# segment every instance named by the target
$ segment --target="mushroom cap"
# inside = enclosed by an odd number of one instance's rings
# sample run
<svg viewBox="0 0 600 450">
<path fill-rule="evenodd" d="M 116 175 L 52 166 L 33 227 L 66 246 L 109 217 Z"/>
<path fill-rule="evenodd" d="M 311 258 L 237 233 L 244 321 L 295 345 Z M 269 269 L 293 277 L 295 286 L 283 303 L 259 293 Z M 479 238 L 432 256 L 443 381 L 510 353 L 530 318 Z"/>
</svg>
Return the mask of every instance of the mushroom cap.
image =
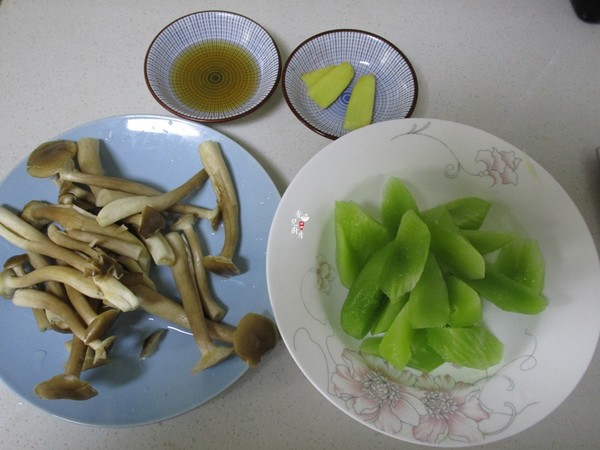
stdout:
<svg viewBox="0 0 600 450">
<path fill-rule="evenodd" d="M 99 394 L 89 383 L 73 375 L 60 374 L 36 385 L 34 391 L 37 396 L 41 398 L 50 400 L 54 399 L 87 400 Z"/>
<path fill-rule="evenodd" d="M 260 361 L 263 355 L 276 346 L 278 335 L 275 323 L 267 317 L 256 313 L 251 312 L 242 317 L 239 322 L 233 336 L 234 352 L 251 367 L 255 367 Z"/>
<path fill-rule="evenodd" d="M 57 140 L 43 143 L 33 150 L 27 161 L 27 171 L 32 177 L 45 178 L 55 175 L 73 159 L 77 151 L 77 146 L 75 142 L 66 140 Z"/>
<path fill-rule="evenodd" d="M 239 269 L 231 259 L 220 255 L 207 255 L 203 257 L 203 263 L 207 270 L 222 276 L 232 276 L 237 275 L 241 272 Z"/>
<path fill-rule="evenodd" d="M 176 222 L 171 225 L 171 229 L 183 231 L 185 229 L 193 227 L 197 219 L 195 215 L 190 213 L 187 213 L 180 216 Z"/>
<path fill-rule="evenodd" d="M 20 214 L 20 217 L 36 229 L 41 230 L 46 226 L 52 222 L 52 220 L 42 216 L 35 214 L 35 211 L 38 207 L 47 206 L 50 204 L 48 202 L 40 200 L 31 200 L 24 205 Z"/>
<path fill-rule="evenodd" d="M 6 260 L 3 266 L 4 269 L 13 269 L 21 267 L 29 262 L 29 258 L 27 254 L 18 254 L 10 257 Z"/>
<path fill-rule="evenodd" d="M 87 327 L 84 341 L 86 344 L 97 339 L 100 339 L 104 334 L 113 324 L 116 319 L 120 314 L 120 310 L 111 308 L 110 308 L 98 315 Z"/>
<path fill-rule="evenodd" d="M 0 271 L 0 296 L 1 296 L 7 299 L 12 299 L 16 290 L 17 289 L 10 285 L 10 279 L 16 276 L 12 268 L 8 268 Z"/>
<path fill-rule="evenodd" d="M 152 207 L 146 206 L 141 213 L 141 219 L 138 231 L 143 238 L 147 238 L 151 236 L 157 232 L 165 228 L 166 224 L 165 218 L 161 212 Z"/>
</svg>

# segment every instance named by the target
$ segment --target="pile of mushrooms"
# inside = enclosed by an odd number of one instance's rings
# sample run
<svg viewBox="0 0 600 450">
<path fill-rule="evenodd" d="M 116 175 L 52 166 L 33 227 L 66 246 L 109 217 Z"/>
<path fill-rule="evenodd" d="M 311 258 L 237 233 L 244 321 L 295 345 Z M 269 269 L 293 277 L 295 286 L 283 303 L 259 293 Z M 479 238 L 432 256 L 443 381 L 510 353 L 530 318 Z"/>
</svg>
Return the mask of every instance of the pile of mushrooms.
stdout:
<svg viewBox="0 0 600 450">
<path fill-rule="evenodd" d="M 72 335 L 64 372 L 38 384 L 34 389 L 39 398 L 85 400 L 99 394 L 81 375 L 82 371 L 110 363 L 110 348 L 116 343 L 110 329 L 120 314 L 139 309 L 189 330 L 200 352 L 199 360 L 192 368 L 193 372 L 204 370 L 235 354 L 253 367 L 259 363 L 263 355 L 277 344 L 278 334 L 274 321 L 260 314 L 249 313 L 235 326 L 222 322 L 227 312 L 223 303 L 213 295 L 208 271 L 226 277 L 241 273 L 234 262 L 239 236 L 239 207 L 234 184 L 218 143 L 211 141 L 201 143 L 199 149 L 200 169 L 181 185 L 164 193 L 139 182 L 105 175 L 100 156 L 100 140 L 84 138 L 77 141 L 61 140 L 45 142 L 31 153 L 27 162 L 27 171 L 32 177 L 53 178 L 59 189 L 57 203 L 32 200 L 17 214 L 0 205 L 0 236 L 24 251 L 6 260 L 0 276 L 0 294 L 16 306 L 30 308 L 40 331 L 52 330 Z M 214 229 L 222 219 L 224 232 L 223 247 L 218 255 L 205 255 L 195 225 L 198 220 L 209 220 Z M 170 267 L 179 298 L 170 298 L 158 291 L 149 274 L 152 264 Z M 213 210 L 182 203 L 187 196 L 201 188 L 208 181 L 211 185 L 217 202 Z M 165 331 L 161 329 L 149 336 L 139 356 L 144 359 L 152 354 Z"/>
</svg>

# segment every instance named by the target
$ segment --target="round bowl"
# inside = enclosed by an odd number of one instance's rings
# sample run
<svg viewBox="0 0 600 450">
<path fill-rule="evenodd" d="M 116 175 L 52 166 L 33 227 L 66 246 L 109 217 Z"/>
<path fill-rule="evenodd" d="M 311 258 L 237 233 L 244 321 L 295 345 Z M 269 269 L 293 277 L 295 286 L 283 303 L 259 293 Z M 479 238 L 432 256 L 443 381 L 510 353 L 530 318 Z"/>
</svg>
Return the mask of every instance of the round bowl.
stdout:
<svg viewBox="0 0 600 450">
<path fill-rule="evenodd" d="M 323 32 L 308 39 L 299 45 L 292 53 L 285 64 L 282 82 L 284 98 L 292 111 L 301 122 L 314 131 L 330 139 L 335 139 L 347 133 L 343 126 L 344 116 L 351 92 L 357 79 L 362 75 L 370 73 L 375 74 L 376 84 L 376 94 L 373 118 L 373 123 L 410 117 L 415 109 L 418 90 L 417 79 L 411 63 L 397 47 L 385 39 L 370 32 L 348 29 L 340 29 Z M 345 61 L 350 62 L 354 68 L 355 74 L 352 82 L 334 103 L 326 109 L 322 109 L 308 96 L 306 86 L 300 77 L 305 73 L 328 65 L 339 64 Z"/>
<path fill-rule="evenodd" d="M 267 31 L 251 19 L 231 12 L 214 10 L 194 13 L 182 17 L 169 24 L 154 38 L 146 54 L 144 67 L 146 83 L 151 93 L 160 104 L 175 115 L 198 122 L 223 122 L 244 116 L 258 109 L 274 92 L 281 74 L 281 61 L 278 48 Z"/>
<path fill-rule="evenodd" d="M 317 153 L 294 177 L 281 199 L 271 225 L 267 247 L 267 283 L 274 314 L 281 336 L 296 363 L 315 388 L 341 411 L 356 420 L 358 426 L 365 426 L 396 439 L 427 446 L 455 448 L 486 444 L 516 435 L 547 417 L 570 395 L 592 361 L 600 334 L 600 263 L 591 233 L 576 206 L 555 179 L 533 159 L 509 143 L 482 130 L 456 123 L 434 119 L 410 118 L 367 125 L 332 142 Z M 391 177 L 403 179 L 422 211 L 461 197 L 479 196 L 493 204 L 481 230 L 510 231 L 537 241 L 544 255 L 546 310 L 537 315 L 512 313 L 502 310 L 486 300 L 483 305 L 483 321 L 504 345 L 502 362 L 483 371 L 446 363 L 427 373 L 407 367 L 401 370 L 381 359 L 360 352 L 362 343 L 343 332 L 339 315 L 349 290 L 342 285 L 336 261 L 334 202 L 352 200 L 378 218 L 385 184 Z"/>
</svg>

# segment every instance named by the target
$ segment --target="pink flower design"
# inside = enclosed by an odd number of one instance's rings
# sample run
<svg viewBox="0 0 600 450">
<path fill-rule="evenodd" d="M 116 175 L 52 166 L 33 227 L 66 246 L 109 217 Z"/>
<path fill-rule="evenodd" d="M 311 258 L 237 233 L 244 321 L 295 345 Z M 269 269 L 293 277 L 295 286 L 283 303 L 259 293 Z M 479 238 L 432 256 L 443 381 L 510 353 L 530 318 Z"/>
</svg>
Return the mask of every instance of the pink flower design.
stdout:
<svg viewBox="0 0 600 450">
<path fill-rule="evenodd" d="M 415 427 L 419 422 L 421 415 L 426 414 L 425 407 L 417 397 L 415 392 L 411 387 L 417 376 L 407 371 L 399 372 L 382 359 L 345 349 L 341 355 L 348 364 L 337 366 L 332 378 L 335 395 L 344 400 L 348 409 L 353 411 L 366 422 L 371 423 L 378 429 L 391 434 L 400 432 L 404 422 Z"/>
<path fill-rule="evenodd" d="M 413 436 L 418 440 L 432 444 L 438 443 L 448 437 L 452 439 L 469 443 L 482 442 L 484 435 L 479 429 L 479 422 L 490 417 L 489 413 L 485 410 L 477 395 L 479 391 L 471 384 L 455 381 L 450 375 L 446 375 L 433 377 L 424 372 L 415 382 L 414 388 L 418 388 L 417 394 L 425 406 L 427 413 L 421 417 L 420 423 L 413 430 Z"/>
<path fill-rule="evenodd" d="M 475 161 L 485 163 L 486 169 L 480 173 L 480 176 L 490 176 L 493 180 L 493 185 L 498 183 L 505 184 L 509 184 L 518 185 L 518 176 L 516 171 L 522 159 L 515 157 L 514 151 L 500 151 L 494 147 L 491 150 L 482 150 L 478 151 Z"/>
</svg>

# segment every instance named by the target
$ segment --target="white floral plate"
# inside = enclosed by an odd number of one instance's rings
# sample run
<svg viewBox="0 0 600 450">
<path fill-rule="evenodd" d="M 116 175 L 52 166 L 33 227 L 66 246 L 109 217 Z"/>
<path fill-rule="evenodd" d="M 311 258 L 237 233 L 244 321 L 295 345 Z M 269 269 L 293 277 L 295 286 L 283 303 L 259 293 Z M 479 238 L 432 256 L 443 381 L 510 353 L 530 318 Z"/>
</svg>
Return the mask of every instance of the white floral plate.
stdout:
<svg viewBox="0 0 600 450">
<path fill-rule="evenodd" d="M 508 143 L 483 131 L 447 121 L 420 119 L 403 119 L 375 124 L 342 137 L 325 148 L 307 163 L 285 192 L 272 224 L 267 250 L 267 281 L 273 310 L 284 341 L 299 367 L 311 382 L 334 405 L 363 424 L 395 438 L 419 444 L 456 447 L 493 442 L 519 433 L 546 417 L 572 392 L 587 368 L 597 344 L 600 327 L 600 305 L 596 296 L 600 288 L 600 267 L 596 250 L 583 218 L 564 190 L 539 164 Z M 339 314 L 346 292 L 336 275 L 333 218 L 334 200 L 354 200 L 374 210 L 378 208 L 384 183 L 391 175 L 405 179 L 423 209 L 466 195 L 477 195 L 494 202 L 487 224 L 494 229 L 515 229 L 539 241 L 546 260 L 546 293 L 550 305 L 541 315 L 527 316 L 503 312 L 486 303 L 483 319 L 505 346 L 504 361 L 486 371 L 459 368 L 446 364 L 428 374 L 410 370 L 398 371 L 382 361 L 358 353 L 358 342 L 341 332 Z"/>
</svg>

